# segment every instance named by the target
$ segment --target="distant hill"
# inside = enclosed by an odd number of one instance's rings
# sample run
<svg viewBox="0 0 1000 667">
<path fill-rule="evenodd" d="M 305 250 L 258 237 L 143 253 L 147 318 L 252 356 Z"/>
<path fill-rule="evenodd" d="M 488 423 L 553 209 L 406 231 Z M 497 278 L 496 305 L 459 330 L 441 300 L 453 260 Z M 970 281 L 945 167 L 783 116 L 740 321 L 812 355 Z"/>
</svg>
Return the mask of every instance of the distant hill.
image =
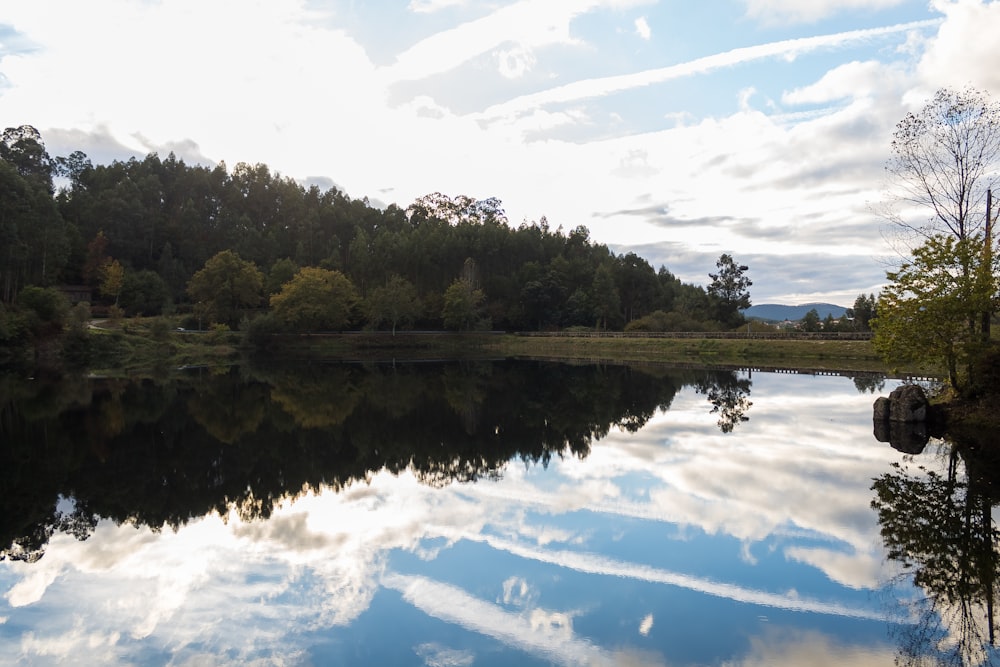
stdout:
<svg viewBox="0 0 1000 667">
<path fill-rule="evenodd" d="M 748 318 L 771 321 L 800 320 L 813 308 L 818 312 L 820 319 L 825 319 L 829 313 L 834 319 L 838 319 L 844 315 L 848 308 L 828 303 L 809 303 L 794 306 L 775 304 L 766 304 L 754 305 L 742 312 Z"/>
</svg>

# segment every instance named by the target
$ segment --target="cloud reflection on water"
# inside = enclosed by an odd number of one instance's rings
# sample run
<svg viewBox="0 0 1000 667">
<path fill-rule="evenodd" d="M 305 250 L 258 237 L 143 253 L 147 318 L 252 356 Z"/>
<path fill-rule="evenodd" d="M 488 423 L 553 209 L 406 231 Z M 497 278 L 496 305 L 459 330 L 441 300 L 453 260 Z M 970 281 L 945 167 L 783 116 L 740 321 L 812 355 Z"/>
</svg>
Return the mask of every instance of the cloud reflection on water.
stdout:
<svg viewBox="0 0 1000 667">
<path fill-rule="evenodd" d="M 501 540 L 487 538 L 485 542 L 495 549 L 507 551 L 519 557 L 553 564 L 563 568 L 601 576 L 626 578 L 689 589 L 697 592 L 724 598 L 732 601 L 788 610 L 826 614 L 873 620 L 880 620 L 884 614 L 871 609 L 852 608 L 841 604 L 801 598 L 793 595 L 782 595 L 692 576 L 639 564 L 624 562 L 592 554 L 570 551 L 542 550 Z"/>
<path fill-rule="evenodd" d="M 547 469 L 508 464 L 503 481 L 430 488 L 410 474 L 373 473 L 369 483 L 309 494 L 278 507 L 268 521 L 246 523 L 234 515 L 196 519 L 174 532 L 101 524 L 85 543 L 57 534 L 38 564 L 5 563 L 0 571 L 8 621 L 0 627 L 5 642 L 20 648 L 0 660 L 9 665 L 21 659 L 58 660 L 74 665 L 80 656 L 99 649 L 112 662 L 144 661 L 140 656 L 169 652 L 180 662 L 305 661 L 305 632 L 351 625 L 369 610 L 379 590 L 395 590 L 423 613 L 561 664 L 648 664 L 661 658 L 643 653 L 622 655 L 575 633 L 571 610 L 543 609 L 527 581 L 508 578 L 502 602 L 520 605 L 523 613 L 509 612 L 451 583 L 387 569 L 388 555 L 400 550 L 430 561 L 461 540 L 490 547 L 491 551 L 600 577 L 618 577 L 670 586 L 764 607 L 877 620 L 883 616 L 875 608 L 727 583 L 725 571 L 708 578 L 599 553 L 591 533 L 564 518 L 579 511 L 639 521 L 642 529 L 680 537 L 693 532 L 735 538 L 743 547 L 731 556 L 752 564 L 755 546 L 762 543 L 852 589 L 873 589 L 888 578 L 875 518 L 868 509 L 871 481 L 894 455 L 871 438 L 870 423 L 857 418 L 870 407 L 871 397 L 842 391 L 842 378 L 755 378 L 752 418 L 735 435 L 719 433 L 701 395 L 687 389 L 638 433 L 613 432 L 593 446 L 587 459 L 554 460 Z M 833 641 L 820 636 L 772 646 L 769 639 L 755 638 L 746 660 L 726 664 L 793 664 L 792 658 Z M 470 654 L 444 646 L 420 645 L 412 648 L 428 664 L 469 664 Z M 646 637 L 655 624 L 645 610 L 637 613 L 636 636 Z M 860 653 L 855 665 L 876 664 Z"/>
<path fill-rule="evenodd" d="M 473 632 L 491 637 L 525 652 L 541 656 L 555 663 L 567 665 L 611 665 L 620 664 L 613 654 L 576 635 L 572 626 L 572 614 L 532 608 L 528 614 L 514 614 L 468 594 L 463 589 L 419 576 L 409 576 L 389 573 L 382 577 L 381 583 L 388 588 L 399 591 L 406 600 L 429 615 L 461 626 Z"/>
</svg>

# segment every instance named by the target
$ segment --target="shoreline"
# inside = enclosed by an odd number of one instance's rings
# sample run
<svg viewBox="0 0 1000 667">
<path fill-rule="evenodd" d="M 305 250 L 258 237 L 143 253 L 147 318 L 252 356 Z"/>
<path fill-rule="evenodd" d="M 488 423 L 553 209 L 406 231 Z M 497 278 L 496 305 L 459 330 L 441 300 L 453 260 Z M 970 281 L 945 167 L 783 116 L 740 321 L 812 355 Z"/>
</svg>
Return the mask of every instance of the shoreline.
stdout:
<svg viewBox="0 0 1000 667">
<path fill-rule="evenodd" d="M 164 379 L 193 367 L 217 368 L 247 363 L 424 362 L 428 361 L 541 360 L 575 364 L 619 364 L 669 368 L 830 375 L 943 383 L 943 373 L 929 364 L 895 369 L 882 362 L 869 340 L 793 337 L 770 338 L 671 336 L 558 334 L 524 335 L 493 332 L 407 332 L 394 336 L 386 332 L 361 332 L 273 336 L 266 346 L 253 345 L 243 332 L 221 331 L 194 332 L 173 329 L 155 334 L 146 322 L 128 319 L 116 327 L 92 328 L 88 331 L 89 353 L 80 363 L 69 363 L 69 359 L 49 358 L 45 364 L 11 366 L 5 370 L 26 369 L 56 376 L 77 373 L 106 378 L 143 378 Z M 971 399 L 943 390 L 933 401 L 935 430 L 982 437 L 996 426 L 995 403 L 989 395 Z"/>
<path fill-rule="evenodd" d="M 174 330 L 154 336 L 142 322 L 126 321 L 118 328 L 92 329 L 89 333 L 92 344 L 91 357 L 76 366 L 82 370 L 117 375 L 162 374 L 172 368 L 195 365 L 219 365 L 257 359 L 280 361 L 388 361 L 444 359 L 468 360 L 496 358 L 533 359 L 585 363 L 662 364 L 692 367 L 812 372 L 854 372 L 906 379 L 931 380 L 941 376 L 933 367 L 890 368 L 876 354 L 869 340 L 846 339 L 717 337 L 712 335 L 675 337 L 610 334 L 606 335 L 550 334 L 542 336 L 487 332 L 408 332 L 394 336 L 386 332 L 357 332 L 334 334 L 278 335 L 254 346 L 242 332 L 195 332 Z"/>
</svg>

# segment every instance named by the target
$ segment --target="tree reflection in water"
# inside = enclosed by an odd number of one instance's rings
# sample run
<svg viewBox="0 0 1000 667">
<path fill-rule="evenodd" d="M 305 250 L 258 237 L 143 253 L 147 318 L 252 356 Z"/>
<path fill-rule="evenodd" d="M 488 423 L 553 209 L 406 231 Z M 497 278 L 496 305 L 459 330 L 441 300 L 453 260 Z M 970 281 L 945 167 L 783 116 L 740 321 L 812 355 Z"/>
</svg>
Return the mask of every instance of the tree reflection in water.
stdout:
<svg viewBox="0 0 1000 667">
<path fill-rule="evenodd" d="M 937 469 L 915 463 L 911 455 L 874 481 L 872 507 L 876 510 L 888 556 L 902 565 L 902 578 L 908 581 L 911 577 L 924 597 L 901 601 L 899 624 L 901 642 L 898 665 L 997 665 L 995 596 L 998 570 L 998 531 L 992 519 L 992 507 L 998 501 L 992 482 L 1000 469 L 992 453 L 998 444 L 954 439 L 951 444 L 941 443 Z"/>
<path fill-rule="evenodd" d="M 604 365 L 576 365 L 536 362 L 458 362 L 450 363 L 238 367 L 220 372 L 201 369 L 177 380 L 128 382 L 104 380 L 23 383 L 0 377 L 0 559 L 38 560 L 55 531 L 86 539 L 101 518 L 132 525 L 176 529 L 190 520 L 216 511 L 224 517 L 234 511 L 244 519 L 267 518 L 279 501 L 324 487 L 342 488 L 384 469 L 397 474 L 410 469 L 422 482 L 435 486 L 501 476 L 509 460 L 545 465 L 555 456 L 587 457 L 592 443 L 614 428 L 635 432 L 660 410 L 667 409 L 682 386 L 694 386 L 708 395 L 724 432 L 745 419 L 750 383 L 733 371 L 704 371 Z"/>
<path fill-rule="evenodd" d="M 697 385 L 697 392 L 707 395 L 707 399 L 713 406 L 711 413 L 720 415 L 717 424 L 723 433 L 731 433 L 737 425 L 750 420 L 746 413 L 753 404 L 749 399 L 752 382 L 749 378 L 741 378 L 735 372 L 724 377 L 716 378 L 714 382 Z"/>
</svg>

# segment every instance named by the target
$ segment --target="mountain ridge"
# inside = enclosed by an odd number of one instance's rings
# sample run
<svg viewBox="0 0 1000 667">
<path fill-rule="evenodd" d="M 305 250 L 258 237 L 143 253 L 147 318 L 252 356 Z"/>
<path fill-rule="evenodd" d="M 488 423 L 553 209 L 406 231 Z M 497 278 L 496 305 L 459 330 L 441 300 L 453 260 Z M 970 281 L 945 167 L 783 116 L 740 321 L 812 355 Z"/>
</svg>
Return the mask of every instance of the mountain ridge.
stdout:
<svg viewBox="0 0 1000 667">
<path fill-rule="evenodd" d="M 830 314 L 834 319 L 838 319 L 846 313 L 847 307 L 821 302 L 814 302 L 797 305 L 771 304 L 764 304 L 754 305 L 742 312 L 746 318 L 774 321 L 795 320 L 801 320 L 810 310 L 815 309 L 819 315 L 819 319 L 824 319 Z"/>
</svg>

